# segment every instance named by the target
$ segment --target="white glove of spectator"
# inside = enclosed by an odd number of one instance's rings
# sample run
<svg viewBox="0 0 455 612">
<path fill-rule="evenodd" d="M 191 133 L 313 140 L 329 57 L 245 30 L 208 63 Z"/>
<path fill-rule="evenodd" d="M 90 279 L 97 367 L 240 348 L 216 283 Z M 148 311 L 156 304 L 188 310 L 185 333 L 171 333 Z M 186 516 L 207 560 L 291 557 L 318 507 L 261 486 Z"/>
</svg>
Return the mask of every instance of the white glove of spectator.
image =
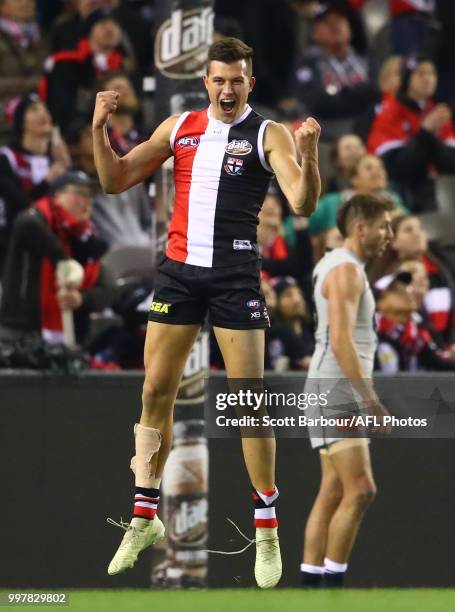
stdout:
<svg viewBox="0 0 455 612">
<path fill-rule="evenodd" d="M 74 289 L 80 287 L 84 278 L 84 269 L 75 259 L 69 259 L 58 262 L 56 269 L 56 278 L 57 284 L 60 289 Z"/>
</svg>

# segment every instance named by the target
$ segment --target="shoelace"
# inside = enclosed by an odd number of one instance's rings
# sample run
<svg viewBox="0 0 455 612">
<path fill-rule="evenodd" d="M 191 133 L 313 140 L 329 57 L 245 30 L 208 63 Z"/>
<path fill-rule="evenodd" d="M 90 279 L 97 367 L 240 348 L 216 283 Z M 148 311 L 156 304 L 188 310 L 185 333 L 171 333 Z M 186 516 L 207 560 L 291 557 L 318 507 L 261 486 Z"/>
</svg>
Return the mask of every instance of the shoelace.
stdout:
<svg viewBox="0 0 455 612">
<path fill-rule="evenodd" d="M 140 529 L 133 526 L 130 523 L 124 522 L 121 517 L 119 524 L 111 518 L 107 518 L 107 522 L 112 525 L 118 527 L 122 529 L 127 533 L 128 533 L 128 537 L 124 536 L 124 541 L 123 539 L 120 548 L 122 548 L 132 543 L 135 544 L 137 539 L 140 535 Z"/>
<path fill-rule="evenodd" d="M 232 555 L 240 554 L 247 550 L 250 546 L 256 543 L 256 539 L 252 539 L 248 538 L 232 520 L 228 517 L 226 517 L 228 522 L 230 522 L 239 533 L 248 543 L 245 547 L 239 550 L 235 551 L 231 551 L 209 550 L 204 550 L 204 552 L 215 554 Z"/>
<path fill-rule="evenodd" d="M 120 521 L 120 523 L 118 523 L 112 519 L 111 518 L 107 518 L 107 523 L 120 528 L 124 530 L 125 531 L 127 531 L 130 526 L 130 523 L 124 522 L 121 516 Z"/>
</svg>

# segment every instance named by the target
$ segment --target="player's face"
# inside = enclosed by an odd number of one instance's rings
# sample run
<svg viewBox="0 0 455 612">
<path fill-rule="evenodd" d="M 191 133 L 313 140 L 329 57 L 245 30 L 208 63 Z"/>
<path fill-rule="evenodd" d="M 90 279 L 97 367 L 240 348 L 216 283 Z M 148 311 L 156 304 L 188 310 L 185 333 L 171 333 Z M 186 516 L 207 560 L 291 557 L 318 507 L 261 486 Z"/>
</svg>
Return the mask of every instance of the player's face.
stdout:
<svg viewBox="0 0 455 612">
<path fill-rule="evenodd" d="M 226 123 L 231 123 L 244 113 L 249 94 L 253 89 L 255 82 L 254 77 L 249 76 L 247 64 L 245 60 L 240 60 L 229 64 L 219 61 L 210 61 L 209 73 L 204 77 L 204 82 L 212 106 L 212 110 L 214 117 Z"/>
<path fill-rule="evenodd" d="M 370 260 L 383 254 L 389 242 L 391 241 L 393 234 L 391 227 L 391 217 L 389 212 L 384 212 L 380 217 L 369 224 L 364 224 L 361 233 L 360 240 L 365 259 Z"/>
</svg>

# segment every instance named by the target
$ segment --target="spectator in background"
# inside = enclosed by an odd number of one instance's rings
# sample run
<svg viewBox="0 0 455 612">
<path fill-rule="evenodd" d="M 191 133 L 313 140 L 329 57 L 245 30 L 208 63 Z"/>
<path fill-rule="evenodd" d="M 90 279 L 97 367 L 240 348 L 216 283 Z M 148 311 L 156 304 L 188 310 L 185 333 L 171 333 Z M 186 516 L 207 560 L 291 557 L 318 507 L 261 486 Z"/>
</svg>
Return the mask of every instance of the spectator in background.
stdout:
<svg viewBox="0 0 455 612">
<path fill-rule="evenodd" d="M 110 305 L 113 298 L 113 285 L 107 272 L 99 260 L 106 250 L 106 244 L 95 235 L 90 221 L 91 207 L 90 178 L 82 173 L 68 172 L 61 176 L 54 184 L 55 195 L 42 199 L 33 207 L 19 214 L 14 224 L 5 264 L 2 300 L 0 311 L 1 336 L 11 337 L 23 333 L 40 332 L 47 342 L 63 342 L 62 309 L 74 311 L 76 339 L 81 344 L 88 337 L 90 313 L 101 311 Z M 77 288 L 70 282 L 76 272 L 82 276 L 82 284 Z M 68 284 L 72 286 L 59 291 L 56 282 L 56 273 L 63 285 Z"/>
<path fill-rule="evenodd" d="M 455 135 L 450 108 L 444 104 L 434 104 L 432 99 L 437 85 L 437 73 L 434 65 L 430 60 L 423 58 L 411 58 L 404 63 L 400 87 L 397 97 L 391 97 L 384 102 L 373 123 L 368 142 L 369 151 L 382 157 L 392 182 L 402 196 L 407 207 L 413 212 L 422 212 L 437 209 L 434 180 L 435 173 L 450 174 L 455 173 Z"/>
<path fill-rule="evenodd" d="M 423 305 L 431 321 L 431 333 L 438 346 L 453 350 L 455 338 L 455 314 L 454 310 L 453 281 L 448 274 L 428 249 L 428 240 L 418 217 L 410 215 L 403 215 L 392 220 L 392 226 L 394 237 L 383 259 L 383 276 L 374 284 L 380 288 L 390 282 L 387 276 L 395 274 L 404 261 L 413 260 L 422 262 L 429 277 L 429 288 L 423 299 Z"/>
<path fill-rule="evenodd" d="M 429 332 L 422 323 L 421 318 L 417 312 L 418 306 L 412 286 L 412 274 L 408 272 L 399 272 L 383 290 L 377 302 L 378 313 L 377 319 L 378 346 L 376 363 L 377 369 L 387 374 L 392 374 L 402 371 L 414 371 L 419 369 L 438 370 L 455 370 L 455 361 L 451 352 L 439 349 L 433 340 Z"/>
<path fill-rule="evenodd" d="M 76 50 L 63 51 L 55 53 L 46 60 L 45 67 L 46 73 L 40 84 L 40 92 L 42 99 L 46 101 L 56 123 L 63 129 L 67 126 L 76 113 L 87 112 L 92 108 L 96 82 L 111 72 L 122 69 L 131 74 L 135 68 L 134 57 L 128 55 L 122 44 L 122 30 L 112 11 L 108 9 L 98 9 L 90 14 L 86 21 L 87 38 L 80 39 Z"/>
<path fill-rule="evenodd" d="M 153 244 L 153 221 L 150 197 L 144 184 L 139 184 L 119 194 L 107 194 L 102 191 L 95 166 L 93 148 L 93 139 L 91 123 L 91 118 L 85 117 L 79 117 L 70 124 L 66 137 L 71 149 L 74 162 L 74 169 L 83 171 L 91 177 L 95 186 L 93 204 L 92 221 L 97 230 L 99 236 L 107 242 L 110 248 L 121 246 L 142 246 L 149 247 L 152 254 Z"/>
<path fill-rule="evenodd" d="M 107 76 L 102 83 L 100 89 L 117 91 L 120 95 L 119 102 L 116 112 L 112 114 L 108 127 L 108 133 L 112 148 L 120 156 L 126 155 L 135 146 L 146 139 L 143 133 L 141 122 L 142 115 L 139 101 L 131 81 L 126 74 L 119 72 Z"/>
<path fill-rule="evenodd" d="M 354 195 L 368 195 L 380 198 L 386 198 L 393 201 L 397 209 L 405 211 L 400 196 L 388 188 L 388 177 L 383 163 L 380 158 L 373 155 L 364 155 L 357 163 L 350 177 L 350 188 L 340 192 L 328 193 L 322 197 L 316 210 L 311 216 L 309 222 L 309 230 L 312 235 L 318 235 L 327 230 L 336 226 L 336 221 L 337 211 L 340 206 Z"/>
<path fill-rule="evenodd" d="M 314 116 L 324 124 L 323 138 L 332 141 L 344 134 L 355 131 L 355 125 L 379 98 L 377 88 L 370 79 L 370 71 L 367 61 L 351 49 L 351 28 L 344 12 L 335 5 L 322 6 L 314 21 L 312 33 L 314 44 L 304 55 L 298 65 L 295 75 L 295 94 L 303 112 Z"/>
<path fill-rule="evenodd" d="M 278 277 L 271 280 L 271 284 L 276 294 L 277 300 L 273 325 L 273 331 L 269 343 L 269 357 L 272 357 L 271 366 L 275 368 L 279 358 L 286 357 L 287 369 L 294 370 L 307 370 L 314 350 L 314 340 L 311 319 L 302 291 L 294 278 L 290 277 Z M 283 369 L 284 362 L 282 358 L 279 369 Z"/>
<path fill-rule="evenodd" d="M 153 60 L 153 41 L 152 36 L 153 22 L 137 12 L 132 5 L 120 0 L 73 0 L 72 5 L 55 22 L 50 32 L 50 41 L 52 52 L 56 52 L 71 49 L 76 49 L 80 40 L 86 36 L 86 24 L 94 10 L 101 9 L 110 9 L 120 25 L 123 32 L 122 43 L 130 53 L 134 53 L 141 75 L 150 74 Z"/>
<path fill-rule="evenodd" d="M 402 56 L 394 55 L 387 58 L 383 63 L 379 71 L 379 76 L 378 78 L 379 86 L 382 96 L 382 102 L 386 101 L 389 97 L 395 97 L 399 91 L 401 80 L 402 63 L 403 61 Z"/>
<path fill-rule="evenodd" d="M 366 148 L 361 138 L 355 134 L 345 134 L 337 139 L 334 144 L 331 153 L 331 162 L 336 171 L 335 175 L 328 180 L 326 192 L 336 192 L 341 191 L 350 187 L 352 176 L 359 161 L 366 153 Z"/>
<path fill-rule="evenodd" d="M 0 267 L 2 257 L 1 252 L 5 251 L 9 237 L 10 229 L 16 215 L 35 201 L 50 192 L 50 184 L 69 168 L 71 161 L 67 148 L 58 131 L 53 126 L 49 112 L 36 94 L 31 94 L 17 101 L 12 118 L 13 124 L 11 143 L 7 146 L 0 148 L 0 189 L 1 207 Z"/>
<path fill-rule="evenodd" d="M 312 264 L 312 255 L 311 246 L 306 229 L 293 224 L 291 214 L 289 218 L 292 223 L 286 222 L 287 228 L 283 226 L 283 206 L 277 191 L 271 188 L 264 201 L 259 217 L 259 223 L 257 233 L 262 260 L 262 270 L 267 273 L 270 277 L 287 275 L 294 276 L 302 287 L 306 287 L 306 277 L 311 274 Z"/>
<path fill-rule="evenodd" d="M 0 143 L 5 143 L 9 129 L 5 120 L 7 101 L 19 95 L 24 95 L 37 90 L 44 60 L 47 53 L 46 43 L 42 38 L 35 14 L 35 0 L 0 0 Z"/>
<path fill-rule="evenodd" d="M 424 52 L 430 43 L 430 39 L 434 28 L 434 21 L 433 17 L 435 9 L 435 0 L 389 0 L 389 5 L 391 17 L 390 24 L 390 30 L 393 53 L 406 56 L 406 55 L 417 54 Z"/>
</svg>

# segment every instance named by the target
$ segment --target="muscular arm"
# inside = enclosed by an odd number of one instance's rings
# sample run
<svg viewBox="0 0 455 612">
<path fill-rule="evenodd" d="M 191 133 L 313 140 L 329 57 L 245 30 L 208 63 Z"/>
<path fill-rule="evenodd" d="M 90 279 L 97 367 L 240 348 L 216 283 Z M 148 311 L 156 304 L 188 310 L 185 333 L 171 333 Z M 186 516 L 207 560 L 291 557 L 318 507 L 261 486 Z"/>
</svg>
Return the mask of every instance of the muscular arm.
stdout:
<svg viewBox="0 0 455 612">
<path fill-rule="evenodd" d="M 368 402 L 377 401 L 377 396 L 370 381 L 363 370 L 357 349 L 353 339 L 353 332 L 356 322 L 360 298 L 364 288 L 364 281 L 360 272 L 356 266 L 349 263 L 345 263 L 338 266 L 328 274 L 322 288 L 323 294 L 328 299 L 328 312 L 331 346 L 342 371 L 364 400 Z"/>
<path fill-rule="evenodd" d="M 102 97 L 103 94 L 112 94 L 116 92 L 100 92 L 97 96 L 97 101 L 93 121 L 93 138 L 95 163 L 102 187 L 108 193 L 119 193 L 141 182 L 154 173 L 172 154 L 169 141 L 172 130 L 177 120 L 177 115 L 170 117 L 160 124 L 148 141 L 140 144 L 132 149 L 127 155 L 120 157 L 114 152 L 110 144 L 107 132 L 107 122 L 111 113 L 115 111 L 116 103 L 108 104 L 112 97 Z"/>
<path fill-rule="evenodd" d="M 281 189 L 285 195 L 294 213 L 308 217 L 314 212 L 321 192 L 321 184 L 318 166 L 317 140 L 320 132 L 305 135 L 305 143 L 299 133 L 300 128 L 296 131 L 297 143 L 302 159 L 300 167 L 297 161 L 297 151 L 291 135 L 283 125 L 272 122 L 267 126 L 264 147 L 268 161 L 276 176 Z"/>
</svg>

